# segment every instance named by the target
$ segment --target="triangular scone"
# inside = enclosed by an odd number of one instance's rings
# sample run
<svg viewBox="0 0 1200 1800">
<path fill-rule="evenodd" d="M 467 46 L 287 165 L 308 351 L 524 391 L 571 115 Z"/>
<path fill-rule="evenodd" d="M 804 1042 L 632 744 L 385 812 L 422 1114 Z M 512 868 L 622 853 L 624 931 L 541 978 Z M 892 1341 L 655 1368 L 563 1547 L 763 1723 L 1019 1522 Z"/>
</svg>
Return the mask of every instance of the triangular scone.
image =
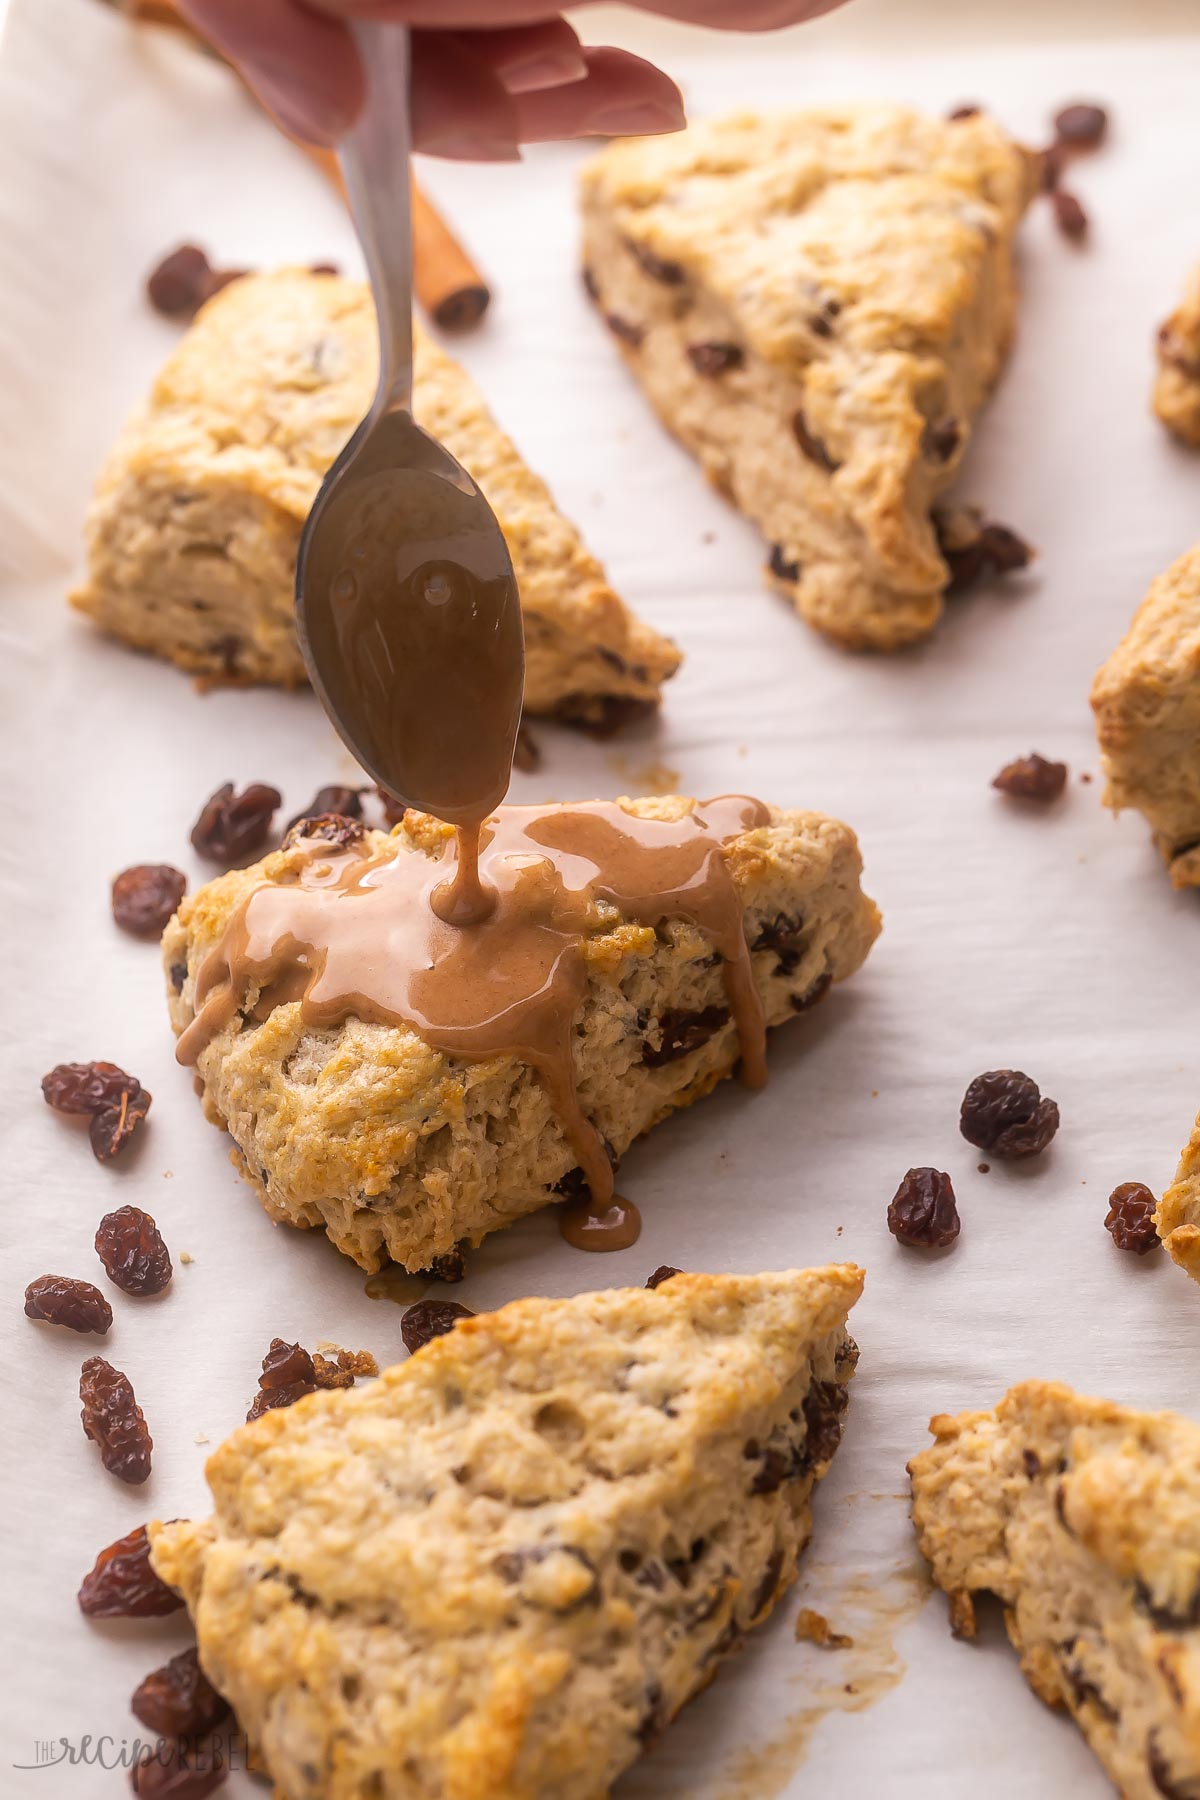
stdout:
<svg viewBox="0 0 1200 1800">
<path fill-rule="evenodd" d="M 249 1182 L 274 1220 L 324 1228 L 337 1247 L 370 1270 L 389 1257 L 415 1271 L 572 1191 L 578 1160 L 538 1072 L 510 1055 L 473 1063 L 432 1049 L 412 1028 L 351 1018 L 335 1029 L 310 1029 L 296 1001 L 278 1005 L 259 1023 L 253 993 L 202 1052 L 196 1065 L 209 1117 L 230 1130 Z M 617 1158 L 656 1121 L 702 1097 L 735 1067 L 740 1045 L 727 1000 L 721 958 L 698 928 L 679 918 L 654 929 L 606 906 L 581 941 L 587 984 L 572 1027 L 575 1085 L 586 1116 Z M 879 930 L 879 912 L 860 888 L 861 858 L 850 829 L 817 813 L 770 810 L 770 823 L 730 839 L 723 851 L 742 905 L 754 976 L 769 1027 L 791 1019 L 860 966 Z M 198 971 L 242 900 L 261 884 L 294 884 L 313 864 L 314 845 L 297 844 L 210 883 L 183 901 L 163 940 L 172 1024 L 178 1033 L 191 1023 Z M 354 854 L 415 857 L 443 852 L 450 827 L 411 811 L 393 834 L 367 833 Z M 696 802 L 674 797 L 621 801 L 627 812 L 679 820 Z"/>
<path fill-rule="evenodd" d="M 811 1530 L 810 1493 L 836 1451 L 857 1352 L 844 1324 L 863 1282 L 853 1266 L 748 1276 L 678 1275 L 658 1287 L 520 1301 L 459 1324 L 365 1388 L 318 1394 L 239 1429 L 206 1465 L 216 1511 L 210 1522 L 151 1525 L 154 1566 L 188 1601 L 204 1671 L 225 1696 L 286 1800 L 598 1800 L 788 1588 Z"/>
<path fill-rule="evenodd" d="M 1153 407 L 1157 416 L 1177 438 L 1189 445 L 1200 448 L 1200 269 L 1199 265 L 1189 277 L 1180 306 L 1162 325 L 1158 334 L 1158 371 L 1153 396 Z"/>
<path fill-rule="evenodd" d="M 234 281 L 207 304 L 157 377 L 148 401 L 130 420 L 100 476 L 88 519 L 89 576 L 72 602 L 110 632 L 198 673 L 224 680 L 299 684 L 306 679 L 293 628 L 294 566 L 300 532 L 322 478 L 370 403 L 377 364 L 374 314 L 366 286 L 332 275 L 285 270 Z M 601 725 L 658 700 L 661 685 L 681 661 L 675 646 L 632 615 L 607 583 L 603 569 L 490 415 L 467 374 L 423 333 L 417 343 L 414 402 L 417 418 L 475 476 L 498 515 L 513 558 L 525 618 L 527 710 Z"/>
<path fill-rule="evenodd" d="M 1163 1193 L 1155 1213 L 1155 1224 L 1160 1237 L 1171 1256 L 1193 1280 L 1200 1281 L 1200 1117 L 1198 1117 L 1190 1139 L 1181 1156 L 1172 1185 Z"/>
<path fill-rule="evenodd" d="M 1036 185 L 1035 160 L 981 113 L 956 121 L 928 120 L 898 106 L 874 105 L 768 116 L 742 115 L 698 124 L 669 137 L 614 142 L 586 167 L 583 177 L 585 279 L 627 361 L 668 427 L 698 456 L 708 477 L 757 523 L 771 543 L 770 576 L 811 624 L 848 647 L 890 650 L 922 637 L 937 623 L 949 574 L 930 512 L 959 469 L 974 417 L 1000 372 L 1014 323 L 1013 236 Z"/>
<path fill-rule="evenodd" d="M 951 1596 L 951 1619 L 958 1636 L 973 1636 L 972 1594 L 987 1589 L 1003 1601 L 1008 1631 L 1030 1686 L 1048 1705 L 1067 1707 L 1125 1800 L 1159 1800 L 1200 1794 L 1200 1426 L 1170 1412 L 1142 1413 L 1076 1395 L 1063 1385 L 1029 1381 L 1011 1390 L 994 1411 L 935 1417 L 930 1423 L 937 1442 L 911 1461 L 914 1524 L 936 1583 Z"/>
<path fill-rule="evenodd" d="M 1181 557 L 1155 581 L 1134 617 L 1128 634 L 1096 676 L 1091 697 L 1108 784 L 1105 799 L 1114 810 L 1134 807 L 1146 816 L 1175 886 L 1200 885 L 1200 549 L 1199 545 Z"/>
</svg>

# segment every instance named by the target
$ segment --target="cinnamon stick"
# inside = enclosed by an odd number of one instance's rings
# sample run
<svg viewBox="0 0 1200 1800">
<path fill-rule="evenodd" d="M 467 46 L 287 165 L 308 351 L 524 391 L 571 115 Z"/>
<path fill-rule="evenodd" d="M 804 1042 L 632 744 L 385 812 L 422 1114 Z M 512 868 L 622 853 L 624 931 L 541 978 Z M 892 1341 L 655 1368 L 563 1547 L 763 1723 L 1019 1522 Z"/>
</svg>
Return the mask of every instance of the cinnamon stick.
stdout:
<svg viewBox="0 0 1200 1800">
<path fill-rule="evenodd" d="M 476 324 L 487 309 L 491 298 L 489 286 L 465 249 L 414 178 L 412 187 L 413 283 L 420 304 L 439 327 L 452 331 L 465 330 Z M 180 31 L 199 47 L 211 50 L 177 10 L 172 0 L 107 0 L 134 21 L 163 24 Z M 345 190 L 336 154 L 330 149 L 292 138 L 329 180 L 345 200 Z"/>
</svg>

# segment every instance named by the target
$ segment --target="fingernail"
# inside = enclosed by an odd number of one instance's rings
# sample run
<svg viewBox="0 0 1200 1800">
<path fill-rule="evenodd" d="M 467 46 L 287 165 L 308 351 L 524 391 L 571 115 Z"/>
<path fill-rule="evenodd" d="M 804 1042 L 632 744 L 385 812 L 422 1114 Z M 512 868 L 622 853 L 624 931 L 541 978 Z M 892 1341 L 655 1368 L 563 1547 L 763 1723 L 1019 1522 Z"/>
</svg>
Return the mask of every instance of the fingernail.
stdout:
<svg viewBox="0 0 1200 1800">
<path fill-rule="evenodd" d="M 509 139 L 459 129 L 441 136 L 423 136 L 415 147 L 424 153 L 452 160 L 515 162 L 521 160 L 520 148 Z"/>
<path fill-rule="evenodd" d="M 580 52 L 562 51 L 536 55 L 504 67 L 501 73 L 505 87 L 512 93 L 534 92 L 571 84 L 585 78 L 588 72 L 585 60 Z"/>
<path fill-rule="evenodd" d="M 258 97 L 288 133 L 301 139 L 332 146 L 343 138 L 354 122 L 354 114 L 350 113 L 333 98 L 317 92 L 298 90 L 293 81 L 274 79 L 270 74 L 256 70 L 246 70 L 246 76 Z"/>
<path fill-rule="evenodd" d="M 634 104 L 617 105 L 597 112 L 589 116 L 587 130 L 592 134 L 608 136 L 651 135 L 679 130 L 685 125 L 686 119 L 682 105 L 647 101 Z"/>
</svg>

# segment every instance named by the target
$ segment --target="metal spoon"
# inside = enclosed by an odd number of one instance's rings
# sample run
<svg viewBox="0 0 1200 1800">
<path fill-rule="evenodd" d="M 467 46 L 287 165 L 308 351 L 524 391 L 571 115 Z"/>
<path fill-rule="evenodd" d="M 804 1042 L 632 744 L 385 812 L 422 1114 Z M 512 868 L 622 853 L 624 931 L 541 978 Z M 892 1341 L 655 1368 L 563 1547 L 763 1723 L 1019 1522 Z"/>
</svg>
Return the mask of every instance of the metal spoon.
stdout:
<svg viewBox="0 0 1200 1800">
<path fill-rule="evenodd" d="M 507 547 L 495 515 L 470 475 L 412 417 L 412 335 L 408 33 L 400 26 L 360 22 L 355 30 L 369 85 L 364 111 L 340 150 L 352 212 L 366 260 L 378 317 L 381 371 L 371 410 L 327 473 L 301 537 L 296 578 L 298 636 L 313 687 L 344 741 L 371 776 L 396 798 L 459 826 L 475 825 L 500 803 L 508 786 L 523 694 L 524 648 L 518 593 Z"/>
</svg>

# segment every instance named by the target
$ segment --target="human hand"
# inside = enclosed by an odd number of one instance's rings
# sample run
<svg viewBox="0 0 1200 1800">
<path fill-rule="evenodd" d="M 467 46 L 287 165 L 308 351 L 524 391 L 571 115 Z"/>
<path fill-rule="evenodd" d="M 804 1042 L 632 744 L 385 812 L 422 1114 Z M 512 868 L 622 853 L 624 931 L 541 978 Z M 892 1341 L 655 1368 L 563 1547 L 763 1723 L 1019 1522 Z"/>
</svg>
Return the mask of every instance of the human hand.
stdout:
<svg viewBox="0 0 1200 1800">
<path fill-rule="evenodd" d="M 651 134 L 676 130 L 686 121 L 676 85 L 654 65 L 622 49 L 584 47 L 555 0 L 178 0 L 180 12 L 239 68 L 248 85 L 290 134 L 319 143 L 336 143 L 352 124 L 362 104 L 365 78 L 347 21 L 357 17 L 393 21 L 413 27 L 413 147 L 433 154 L 471 160 L 516 160 L 521 143 L 595 135 Z M 642 0 L 642 9 L 718 28 L 754 31 L 771 29 L 828 11 L 840 0 Z"/>
</svg>

